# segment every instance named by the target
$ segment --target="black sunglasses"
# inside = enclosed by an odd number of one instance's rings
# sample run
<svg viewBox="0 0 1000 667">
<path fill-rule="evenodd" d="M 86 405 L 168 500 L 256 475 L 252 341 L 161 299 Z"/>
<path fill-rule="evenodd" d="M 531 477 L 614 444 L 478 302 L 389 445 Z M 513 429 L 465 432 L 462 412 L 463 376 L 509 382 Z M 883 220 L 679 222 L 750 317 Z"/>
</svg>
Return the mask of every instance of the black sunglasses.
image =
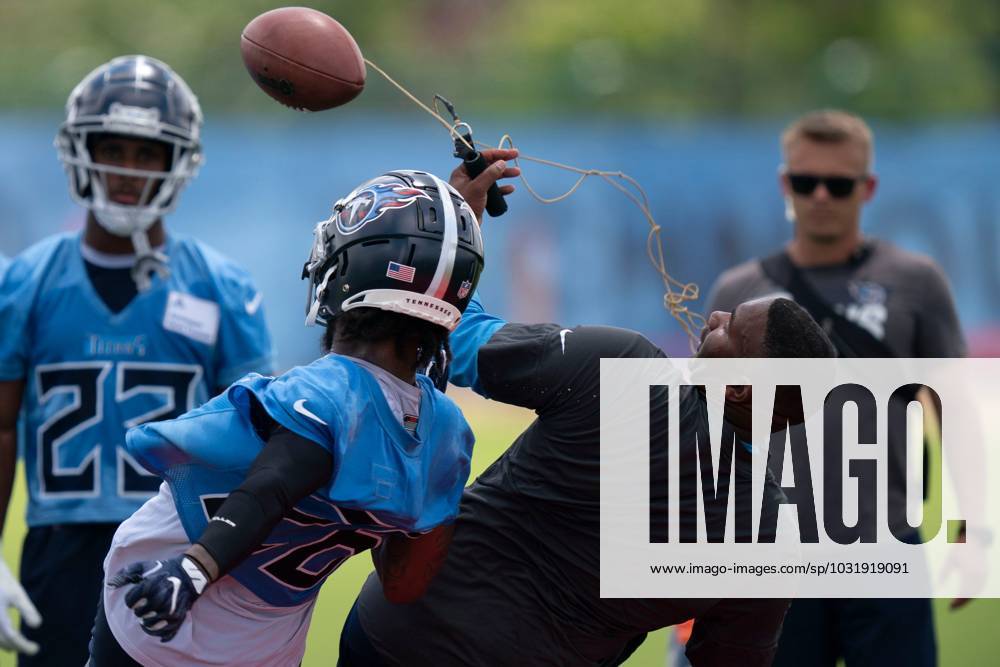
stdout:
<svg viewBox="0 0 1000 667">
<path fill-rule="evenodd" d="M 851 196 L 857 183 L 868 179 L 867 175 L 858 177 L 832 176 L 821 176 L 810 174 L 796 174 L 788 173 L 787 177 L 791 188 L 796 194 L 808 196 L 812 194 L 821 182 L 832 198 L 846 198 Z"/>
</svg>

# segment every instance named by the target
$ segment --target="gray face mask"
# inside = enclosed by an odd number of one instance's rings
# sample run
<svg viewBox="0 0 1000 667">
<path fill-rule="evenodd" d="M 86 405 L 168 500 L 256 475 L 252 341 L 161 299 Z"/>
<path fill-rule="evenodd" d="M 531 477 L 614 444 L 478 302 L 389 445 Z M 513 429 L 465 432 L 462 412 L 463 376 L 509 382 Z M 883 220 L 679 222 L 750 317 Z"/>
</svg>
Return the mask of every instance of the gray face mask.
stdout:
<svg viewBox="0 0 1000 667">
<path fill-rule="evenodd" d="M 131 238 L 136 254 L 136 262 L 131 272 L 139 292 L 150 289 L 153 274 L 165 279 L 170 275 L 165 254 L 151 250 L 148 238 L 148 229 L 176 206 L 177 196 L 185 184 L 195 173 L 200 162 L 200 154 L 195 150 L 183 150 L 175 144 L 172 160 L 174 166 L 168 171 L 149 171 L 94 163 L 86 149 L 86 132 L 80 132 L 78 137 L 71 140 L 64 135 L 57 143 L 63 150 L 69 140 L 77 144 L 75 153 L 59 151 L 64 163 L 78 181 L 89 185 L 89 195 L 83 196 L 75 185 L 69 189 L 76 201 L 90 210 L 98 224 L 109 233 L 119 237 Z M 112 174 L 145 179 L 136 205 L 119 204 L 108 197 L 107 178 Z"/>
</svg>

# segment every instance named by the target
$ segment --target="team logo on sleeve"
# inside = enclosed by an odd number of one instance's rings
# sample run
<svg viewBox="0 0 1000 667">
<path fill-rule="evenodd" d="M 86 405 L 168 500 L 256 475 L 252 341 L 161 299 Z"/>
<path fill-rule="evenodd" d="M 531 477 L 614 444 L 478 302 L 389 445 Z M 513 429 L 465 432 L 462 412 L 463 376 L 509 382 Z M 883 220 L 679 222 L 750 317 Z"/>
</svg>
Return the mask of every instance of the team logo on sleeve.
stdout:
<svg viewBox="0 0 1000 667">
<path fill-rule="evenodd" d="M 381 217 L 387 210 L 407 207 L 420 198 L 432 201 L 431 197 L 422 190 L 405 186 L 406 185 L 377 183 L 349 195 L 345 204 L 338 204 L 336 216 L 337 229 L 341 233 L 347 235 L 353 234 L 369 223 Z"/>
</svg>

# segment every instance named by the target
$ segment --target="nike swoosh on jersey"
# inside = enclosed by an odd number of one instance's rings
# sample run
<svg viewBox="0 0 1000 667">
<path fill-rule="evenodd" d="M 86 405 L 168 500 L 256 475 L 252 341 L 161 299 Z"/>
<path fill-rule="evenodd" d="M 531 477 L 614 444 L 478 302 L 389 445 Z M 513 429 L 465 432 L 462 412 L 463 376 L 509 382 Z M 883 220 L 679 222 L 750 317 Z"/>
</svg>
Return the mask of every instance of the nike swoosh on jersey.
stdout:
<svg viewBox="0 0 1000 667">
<path fill-rule="evenodd" d="M 299 399 L 293 403 L 293 409 L 297 412 L 327 427 L 327 423 L 306 408 L 305 407 L 306 399 Z"/>
<path fill-rule="evenodd" d="M 567 333 L 573 333 L 572 329 L 562 329 L 560 332 L 561 345 L 562 353 L 565 354 L 565 341 Z"/>
<path fill-rule="evenodd" d="M 262 291 L 257 291 L 252 299 L 244 303 L 246 313 L 251 316 L 257 312 L 262 302 Z"/>
</svg>

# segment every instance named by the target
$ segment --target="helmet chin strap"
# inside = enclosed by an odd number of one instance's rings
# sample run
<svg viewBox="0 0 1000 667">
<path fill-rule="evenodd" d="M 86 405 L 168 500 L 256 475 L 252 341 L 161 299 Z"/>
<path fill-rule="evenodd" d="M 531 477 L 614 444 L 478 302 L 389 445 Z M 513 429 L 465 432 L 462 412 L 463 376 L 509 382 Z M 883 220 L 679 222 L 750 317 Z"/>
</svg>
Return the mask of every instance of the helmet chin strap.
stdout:
<svg viewBox="0 0 1000 667">
<path fill-rule="evenodd" d="M 152 284 L 152 274 L 156 274 L 160 279 L 165 280 L 169 277 L 170 273 L 167 256 L 162 252 L 154 250 L 150 245 L 146 229 L 134 231 L 131 236 L 133 246 L 135 250 L 136 259 L 131 271 L 131 276 L 140 293 L 148 290 Z"/>
<path fill-rule="evenodd" d="M 162 252 L 153 249 L 148 239 L 148 230 L 156 221 L 155 213 L 138 208 L 114 205 L 109 203 L 105 194 L 106 189 L 99 179 L 94 179 L 93 187 L 101 206 L 91 207 L 96 221 L 107 231 L 115 236 L 130 237 L 136 258 L 131 271 L 131 277 L 140 293 L 146 292 L 152 285 L 152 277 L 154 273 L 165 281 L 170 275 L 167 256 Z M 149 187 L 148 180 L 140 199 L 144 201 Z"/>
</svg>

